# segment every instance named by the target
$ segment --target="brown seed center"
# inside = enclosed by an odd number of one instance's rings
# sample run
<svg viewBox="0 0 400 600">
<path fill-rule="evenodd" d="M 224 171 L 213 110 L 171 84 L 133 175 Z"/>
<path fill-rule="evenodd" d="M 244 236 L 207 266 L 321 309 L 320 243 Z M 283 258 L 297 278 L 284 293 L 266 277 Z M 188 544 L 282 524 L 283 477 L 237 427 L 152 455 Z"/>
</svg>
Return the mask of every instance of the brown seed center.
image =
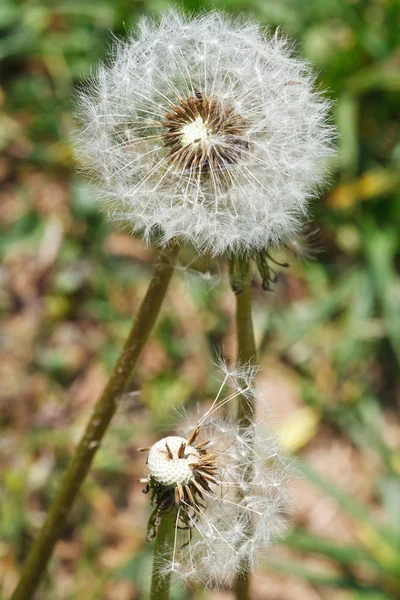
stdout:
<svg viewBox="0 0 400 600">
<path fill-rule="evenodd" d="M 176 166 L 183 170 L 206 172 L 213 170 L 223 172 L 238 159 L 243 149 L 248 146 L 244 140 L 245 126 L 244 119 L 231 108 L 223 106 L 219 101 L 214 98 L 204 96 L 200 92 L 196 91 L 194 96 L 178 100 L 179 104 L 171 106 L 162 124 L 167 130 L 163 135 L 165 144 L 169 149 L 169 157 L 175 162 Z"/>
</svg>

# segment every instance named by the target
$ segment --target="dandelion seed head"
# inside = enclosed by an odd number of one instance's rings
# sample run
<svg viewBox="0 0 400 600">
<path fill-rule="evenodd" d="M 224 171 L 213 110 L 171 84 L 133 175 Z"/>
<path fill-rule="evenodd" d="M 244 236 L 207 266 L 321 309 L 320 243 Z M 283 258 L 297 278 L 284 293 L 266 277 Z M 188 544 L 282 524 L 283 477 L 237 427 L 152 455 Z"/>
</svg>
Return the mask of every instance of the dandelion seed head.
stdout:
<svg viewBox="0 0 400 600">
<path fill-rule="evenodd" d="M 247 365 L 233 370 L 223 366 L 221 386 L 215 399 L 206 412 L 200 415 L 191 430 L 183 426 L 181 435 L 162 438 L 150 448 L 147 463 L 149 471 L 149 485 L 153 490 L 153 503 L 162 519 L 162 512 L 176 509 L 176 518 L 173 556 L 165 556 L 160 562 L 159 571 L 162 576 L 172 572 L 180 583 L 200 582 L 209 587 L 228 585 L 245 568 L 254 568 L 259 554 L 267 549 L 283 532 L 291 505 L 288 492 L 291 469 L 289 461 L 281 451 L 276 437 L 256 414 L 249 428 L 243 428 L 231 417 L 228 405 L 236 400 L 248 401 L 251 395 L 261 402 L 254 380 L 256 369 Z"/>
<path fill-rule="evenodd" d="M 99 67 L 79 97 L 80 131 L 77 135 L 77 152 L 97 185 L 99 200 L 106 204 L 112 220 L 125 223 L 146 241 L 155 241 L 162 245 L 177 237 L 193 244 L 196 249 L 218 255 L 228 252 L 240 253 L 258 251 L 294 238 L 306 216 L 309 202 L 325 178 L 326 160 L 332 153 L 333 129 L 328 120 L 329 103 L 315 88 L 315 78 L 308 64 L 296 58 L 287 39 L 279 33 L 271 36 L 255 23 L 234 20 L 216 11 L 191 18 L 171 9 L 158 22 L 145 17 L 140 21 L 137 32 L 125 42 L 118 42 L 108 65 Z"/>
</svg>

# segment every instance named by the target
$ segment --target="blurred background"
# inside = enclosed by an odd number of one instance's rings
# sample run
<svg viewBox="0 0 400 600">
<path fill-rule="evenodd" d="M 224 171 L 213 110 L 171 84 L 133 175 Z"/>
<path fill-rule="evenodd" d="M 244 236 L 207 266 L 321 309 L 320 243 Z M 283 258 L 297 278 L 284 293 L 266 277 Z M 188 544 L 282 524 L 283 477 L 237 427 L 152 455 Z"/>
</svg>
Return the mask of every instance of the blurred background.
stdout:
<svg viewBox="0 0 400 600">
<path fill-rule="evenodd" d="M 293 485 L 297 510 L 287 537 L 262 560 L 253 580 L 253 600 L 394 600 L 400 598 L 400 309 L 400 192 L 400 124 L 398 120 L 400 84 L 400 4 L 398 0 L 229 0 L 212 2 L 189 0 L 179 5 L 193 11 L 213 7 L 250 14 L 273 29 L 279 25 L 298 45 L 298 50 L 318 68 L 321 88 L 334 100 L 334 116 L 340 132 L 339 151 L 334 162 L 330 187 L 313 209 L 320 240 L 314 241 L 310 260 L 287 257 L 291 263 L 271 292 L 263 292 L 257 279 L 254 284 L 254 316 L 261 368 L 259 381 L 270 406 L 270 420 L 289 450 L 299 455 L 299 473 Z M 167 0 L 66 0 L 30 1 L 2 0 L 0 7 L 0 178 L 1 328 L 0 345 L 0 461 L 2 476 L 0 530 L 0 598 L 8 598 L 17 580 L 21 564 L 45 514 L 67 462 L 118 353 L 149 279 L 154 254 L 127 233 L 113 230 L 93 204 L 87 182 L 76 173 L 68 134 L 73 126 L 73 98 L 75 86 L 106 53 L 114 34 L 122 36 L 141 14 L 157 14 L 168 6 Z M 185 252 L 156 329 L 144 353 L 131 388 L 140 394 L 126 394 L 74 509 L 38 597 L 45 600 L 134 600 L 147 597 L 153 547 L 144 541 L 148 502 L 137 479 L 145 473 L 145 457 L 135 450 L 174 429 L 174 407 L 194 405 L 212 398 L 218 385 L 214 361 L 217 351 L 231 358 L 236 352 L 233 326 L 234 302 L 224 265 L 202 264 L 199 272 Z M 230 591 L 173 590 L 172 600 L 231 600 Z"/>
</svg>

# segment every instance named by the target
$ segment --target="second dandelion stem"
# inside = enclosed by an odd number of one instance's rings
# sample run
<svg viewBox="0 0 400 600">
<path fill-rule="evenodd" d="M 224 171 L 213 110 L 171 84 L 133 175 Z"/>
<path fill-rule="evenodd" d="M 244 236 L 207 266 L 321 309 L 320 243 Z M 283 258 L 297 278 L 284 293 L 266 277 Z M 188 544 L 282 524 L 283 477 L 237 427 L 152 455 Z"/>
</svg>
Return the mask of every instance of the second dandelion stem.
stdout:
<svg viewBox="0 0 400 600">
<path fill-rule="evenodd" d="M 252 281 L 250 260 L 242 259 L 236 259 L 235 265 L 231 265 L 231 273 L 235 273 L 235 279 L 232 283 L 232 287 L 236 297 L 236 325 L 237 347 L 237 360 L 239 365 L 254 365 L 256 362 L 256 346 L 255 342 L 252 318 Z M 241 427 L 246 428 L 252 427 L 252 424 L 255 411 L 255 405 L 251 398 L 247 397 L 244 401 L 240 396 L 237 415 L 237 420 Z M 245 561 L 241 566 L 240 571 L 235 582 L 235 590 L 236 600 L 249 600 L 249 592 L 250 574 L 248 565 Z M 250 536 L 252 525 L 249 518 L 248 528 Z"/>
<path fill-rule="evenodd" d="M 238 283 L 239 287 L 235 290 L 236 302 L 236 325 L 237 347 L 237 361 L 239 365 L 251 365 L 256 364 L 256 346 L 255 342 L 252 318 L 252 292 L 251 288 L 252 282 L 250 260 L 238 259 L 237 273 L 239 277 Z M 246 402 L 239 401 L 238 414 L 238 421 L 245 427 L 251 424 L 254 413 L 254 406 L 250 401 L 246 400 Z"/>
<path fill-rule="evenodd" d="M 162 562 L 167 562 L 173 553 L 174 535 L 176 519 L 176 509 L 163 514 L 163 516 L 157 530 L 153 559 L 153 567 L 151 585 L 150 600 L 168 600 L 170 587 L 171 572 L 167 575 L 163 574 L 160 569 Z"/>
</svg>

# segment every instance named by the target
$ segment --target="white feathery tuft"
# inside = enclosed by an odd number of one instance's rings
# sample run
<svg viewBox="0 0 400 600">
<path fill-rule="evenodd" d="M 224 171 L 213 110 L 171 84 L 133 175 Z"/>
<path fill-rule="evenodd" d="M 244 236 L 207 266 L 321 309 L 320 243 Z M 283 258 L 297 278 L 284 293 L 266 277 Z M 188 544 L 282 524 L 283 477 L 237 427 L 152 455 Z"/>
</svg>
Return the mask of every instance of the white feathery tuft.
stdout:
<svg viewBox="0 0 400 600">
<path fill-rule="evenodd" d="M 284 243 L 296 235 L 307 214 L 308 203 L 324 180 L 327 158 L 332 154 L 334 131 L 328 118 L 330 104 L 315 88 L 315 78 L 308 64 L 294 56 L 289 42 L 280 32 L 270 37 L 257 23 L 238 21 L 216 11 L 191 18 L 171 9 L 158 21 L 143 17 L 136 33 L 125 42 L 117 42 L 109 65 L 99 67 L 79 96 L 80 131 L 77 135 L 77 153 L 97 184 L 99 200 L 106 204 L 111 219 L 126 223 L 147 242 L 151 240 L 163 245 L 175 237 L 190 242 L 197 250 L 219 255 L 227 252 L 248 253 Z"/>
</svg>

